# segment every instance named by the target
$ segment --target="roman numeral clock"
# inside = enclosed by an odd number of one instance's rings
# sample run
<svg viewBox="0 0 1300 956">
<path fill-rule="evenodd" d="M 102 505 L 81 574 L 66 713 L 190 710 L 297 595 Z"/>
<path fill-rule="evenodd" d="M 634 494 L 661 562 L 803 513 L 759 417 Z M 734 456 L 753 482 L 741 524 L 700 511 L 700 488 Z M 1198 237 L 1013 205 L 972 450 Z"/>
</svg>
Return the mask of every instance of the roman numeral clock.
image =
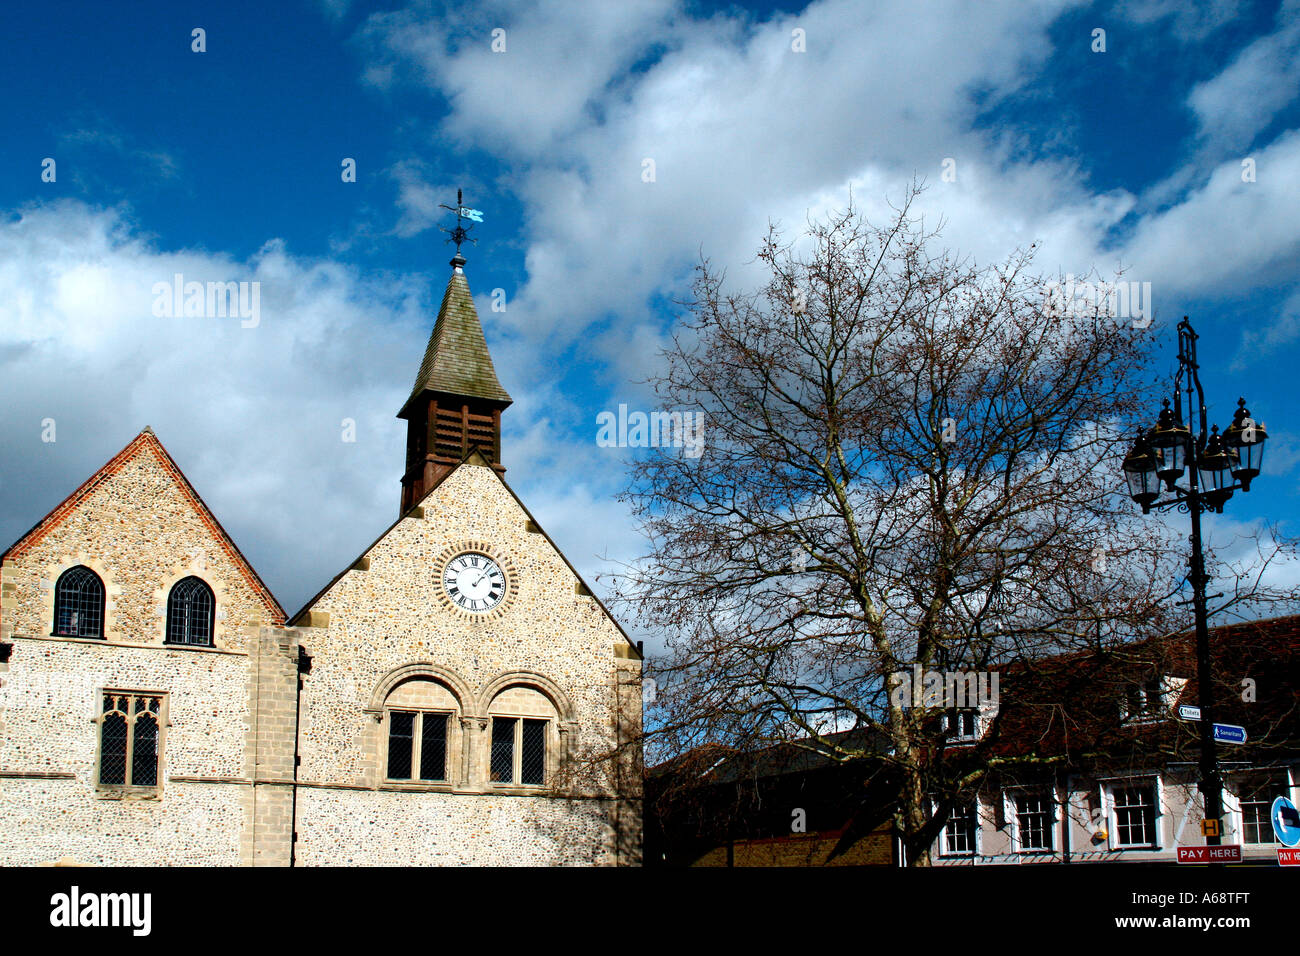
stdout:
<svg viewBox="0 0 1300 956">
<path fill-rule="evenodd" d="M 444 585 L 451 600 L 461 609 L 473 612 L 488 611 L 500 604 L 505 592 L 504 574 L 497 563 L 487 556 L 470 552 L 455 557 L 448 563 L 443 576 Z"/>
<path fill-rule="evenodd" d="M 444 607 L 462 616 L 480 619 L 499 616 L 507 607 L 515 589 L 516 574 L 512 563 L 495 549 L 482 542 L 465 542 L 445 550 L 436 565 L 438 578 L 437 595 Z"/>
</svg>

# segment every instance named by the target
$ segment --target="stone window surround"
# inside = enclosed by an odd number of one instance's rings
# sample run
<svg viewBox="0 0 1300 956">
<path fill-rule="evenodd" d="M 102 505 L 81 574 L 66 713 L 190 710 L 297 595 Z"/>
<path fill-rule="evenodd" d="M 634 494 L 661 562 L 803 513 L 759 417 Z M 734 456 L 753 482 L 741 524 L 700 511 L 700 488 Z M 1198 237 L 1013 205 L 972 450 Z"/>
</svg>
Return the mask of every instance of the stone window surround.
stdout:
<svg viewBox="0 0 1300 956">
<path fill-rule="evenodd" d="M 146 646 L 156 645 L 193 650 L 223 650 L 229 633 L 224 611 L 229 602 L 224 582 L 208 578 L 206 561 L 200 566 L 192 562 L 175 566 L 153 593 L 159 612 L 156 630 L 146 645 L 120 640 L 120 634 L 111 626 L 122 587 L 99 559 L 82 554 L 74 556 L 66 555 L 57 563 L 40 572 L 42 588 L 49 593 L 44 603 L 42 627 L 46 637 L 57 639 L 92 640 L 111 645 Z M 58 580 L 68 571 L 82 565 L 98 576 L 104 589 L 100 638 L 76 638 L 54 634 L 56 588 Z M 187 577 L 197 577 L 210 589 L 213 599 L 212 646 L 176 644 L 167 642 L 168 599 L 174 586 Z"/>
<path fill-rule="evenodd" d="M 110 641 L 113 633 L 110 623 L 114 618 L 116 599 L 120 592 L 120 586 L 114 584 L 113 577 L 100 559 L 81 552 L 75 555 L 64 553 L 55 564 L 30 569 L 36 574 L 36 586 L 45 592 L 40 625 L 44 637 L 66 639 L 72 636 L 55 634 L 57 584 L 64 574 L 79 566 L 87 568 L 97 575 L 103 588 L 103 602 L 101 610 L 101 634 L 94 638 L 72 638 L 80 640 L 92 640 L 102 643 Z M 23 569 L 21 564 L 9 566 L 14 570 Z"/>
<path fill-rule="evenodd" d="M 491 792 L 532 793 L 550 791 L 559 769 L 557 749 L 559 745 L 554 719 L 541 718 L 534 714 L 515 713 L 508 711 L 494 712 L 484 725 L 481 737 L 488 749 L 489 765 L 487 785 Z M 543 784 L 524 783 L 517 778 L 521 776 L 523 720 L 544 720 L 544 759 Z M 512 774 L 516 779 L 512 782 L 491 781 L 490 757 L 493 733 L 493 722 L 497 719 L 517 721 L 513 729 L 512 756 Z"/>
<path fill-rule="evenodd" d="M 372 731 L 377 737 L 374 753 L 378 765 L 371 768 L 372 779 L 378 780 L 378 789 L 388 790 L 534 796 L 554 794 L 554 785 L 511 784 L 491 783 L 486 770 L 486 756 L 490 751 L 490 729 L 492 716 L 538 718 L 537 714 L 490 713 L 491 704 L 499 694 L 513 687 L 525 687 L 539 692 L 549 700 L 556 715 L 547 721 L 547 781 L 555 780 L 571 747 L 578 724 L 572 705 L 559 686 L 543 675 L 532 671 L 512 671 L 501 674 L 485 684 L 477 695 L 463 678 L 452 669 L 428 661 L 395 667 L 378 681 L 363 712 L 375 719 Z M 388 698 L 401 684 L 414 679 L 430 680 L 444 685 L 461 707 L 449 717 L 459 722 L 461 744 L 458 754 L 448 747 L 448 780 L 444 782 L 396 781 L 386 778 L 386 763 Z"/>
<path fill-rule="evenodd" d="M 170 692 L 141 689 L 96 687 L 96 716 L 90 719 L 95 726 L 95 754 L 93 776 L 94 796 L 98 799 L 125 800 L 158 800 L 162 798 L 163 789 L 165 758 L 165 744 L 170 721 Z M 136 697 L 154 697 L 159 699 L 157 750 L 157 784 L 144 786 L 99 783 L 102 754 L 102 724 L 104 716 L 102 702 L 103 696 L 129 696 Z M 79 639 L 88 642 L 97 642 L 97 639 Z"/>
<path fill-rule="evenodd" d="M 203 576 L 196 574 L 189 574 L 173 582 L 166 590 L 166 607 L 163 626 L 163 638 L 166 645 L 177 647 L 216 647 L 216 625 L 218 604 L 215 591 L 212 586 Z M 177 589 L 180 585 L 191 580 L 197 581 L 206 591 L 211 604 L 211 609 L 207 626 L 209 643 L 205 644 L 194 642 L 171 640 L 173 617 L 179 610 L 174 603 Z"/>
<path fill-rule="evenodd" d="M 453 748 L 452 722 L 458 719 L 458 714 L 454 711 L 438 708 L 420 708 L 404 706 L 386 707 L 381 724 L 380 742 L 384 747 L 379 759 L 383 768 L 381 778 L 385 789 L 423 790 L 454 790 L 454 781 L 459 778 L 461 770 L 460 762 Z M 447 729 L 445 741 L 445 778 L 440 780 L 428 780 L 415 777 L 415 761 L 413 752 L 412 777 L 406 778 L 394 778 L 387 775 L 388 752 L 391 730 L 390 720 L 393 711 L 419 714 L 421 723 L 424 715 L 441 715 L 447 717 Z M 419 751 L 421 747 L 421 736 L 416 734 L 412 742 L 413 751 Z"/>
<path fill-rule="evenodd" d="M 108 589 L 103 577 L 98 571 L 86 564 L 74 564 L 61 572 L 54 581 L 51 614 L 50 636 L 69 637 L 80 637 L 99 640 L 103 640 L 107 632 L 107 602 Z M 83 569 L 93 575 L 99 582 L 99 635 L 89 635 L 57 634 L 59 585 L 67 576 L 79 569 Z"/>
</svg>

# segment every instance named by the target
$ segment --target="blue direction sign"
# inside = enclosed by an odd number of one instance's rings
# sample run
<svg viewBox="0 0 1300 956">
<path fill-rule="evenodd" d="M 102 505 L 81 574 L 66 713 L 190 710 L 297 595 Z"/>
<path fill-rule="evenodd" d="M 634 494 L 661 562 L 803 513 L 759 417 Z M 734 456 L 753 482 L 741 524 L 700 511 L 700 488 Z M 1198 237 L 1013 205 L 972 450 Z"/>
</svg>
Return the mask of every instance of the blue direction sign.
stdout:
<svg viewBox="0 0 1300 956">
<path fill-rule="evenodd" d="M 1300 844 L 1300 813 L 1292 802 L 1284 797 L 1277 797 L 1273 803 L 1271 809 L 1271 819 L 1273 828 L 1279 842 L 1288 847 L 1294 847 Z"/>
<path fill-rule="evenodd" d="M 1247 738 L 1246 729 L 1240 726 L 1215 723 L 1213 727 L 1213 736 L 1216 741 L 1228 743 L 1243 744 Z"/>
</svg>

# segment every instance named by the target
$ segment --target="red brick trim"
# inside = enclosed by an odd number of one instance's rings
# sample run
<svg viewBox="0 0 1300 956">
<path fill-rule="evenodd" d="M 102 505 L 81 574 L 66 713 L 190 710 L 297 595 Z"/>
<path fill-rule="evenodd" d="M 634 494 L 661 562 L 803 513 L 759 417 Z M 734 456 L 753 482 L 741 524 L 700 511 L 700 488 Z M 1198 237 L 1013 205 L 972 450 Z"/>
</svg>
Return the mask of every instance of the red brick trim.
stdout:
<svg viewBox="0 0 1300 956">
<path fill-rule="evenodd" d="M 153 432 L 147 429 L 139 434 L 121 451 L 89 478 L 35 526 L 0 556 L 0 560 L 22 557 L 65 520 L 87 495 L 105 481 L 114 476 L 146 446 L 155 458 L 180 489 L 197 515 L 263 603 L 270 615 L 272 626 L 284 625 L 285 612 L 242 554 Z"/>
</svg>

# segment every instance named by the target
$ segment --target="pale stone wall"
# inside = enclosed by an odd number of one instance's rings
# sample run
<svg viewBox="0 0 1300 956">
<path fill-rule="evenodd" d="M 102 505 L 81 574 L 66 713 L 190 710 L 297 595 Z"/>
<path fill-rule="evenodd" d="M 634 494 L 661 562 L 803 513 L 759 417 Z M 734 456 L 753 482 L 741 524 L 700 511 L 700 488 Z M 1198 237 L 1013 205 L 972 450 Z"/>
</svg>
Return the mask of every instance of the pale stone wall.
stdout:
<svg viewBox="0 0 1300 956">
<path fill-rule="evenodd" d="M 165 797 L 159 801 L 97 800 L 89 796 L 86 781 L 0 778 L 0 805 L 4 813 L 4 825 L 0 827 L 0 866 L 35 865 L 69 858 L 80 864 L 110 866 L 228 866 L 238 864 L 240 832 L 245 814 L 243 786 L 167 783 Z"/>
<path fill-rule="evenodd" d="M 338 866 L 485 865 L 610 865 L 615 863 L 610 827 L 612 808 L 608 802 L 444 793 L 372 792 L 300 787 L 298 801 L 298 864 Z"/>
<path fill-rule="evenodd" d="M 313 620 L 329 624 L 302 630 L 302 641 L 316 661 L 302 696 L 300 780 L 306 784 L 331 784 L 371 790 L 300 789 L 299 852 L 304 860 L 343 863 L 356 859 L 393 862 L 433 862 L 450 853 L 457 861 L 502 864 L 548 857 L 552 843 L 581 858 L 609 860 L 616 831 L 637 814 L 626 807 L 617 815 L 612 803 L 528 794 L 503 797 L 488 781 L 489 713 L 547 714 L 537 697 L 544 693 L 555 718 L 547 749 L 570 756 L 608 752 L 614 745 L 619 708 L 633 708 L 639 726 L 639 698 L 618 700 L 615 674 L 639 664 L 615 656 L 627 641 L 593 597 L 578 593 L 578 578 L 543 534 L 529 530 L 529 517 L 490 467 L 463 464 L 422 502 L 423 515 L 405 517 L 366 554 L 368 569 L 349 571 L 312 605 Z M 372 792 L 385 785 L 384 699 L 403 676 L 441 681 L 460 725 L 448 748 L 449 780 L 444 794 Z M 447 557 L 465 550 L 486 552 L 505 568 L 509 581 L 506 599 L 496 612 L 477 616 L 457 610 L 441 598 L 440 569 Z M 614 792 L 608 766 L 600 778 L 569 782 L 566 791 L 610 798 Z M 336 831 L 349 839 L 328 851 L 310 843 Z M 435 818 L 443 839 L 423 836 Z M 456 833 L 467 842 L 454 851 L 448 848 Z M 405 800 L 412 806 L 408 815 L 397 809 Z M 599 836 L 591 830 L 592 820 L 600 820 Z M 371 820 L 358 830 L 353 820 Z"/>
<path fill-rule="evenodd" d="M 0 741 L 0 804 L 6 821 L 0 839 L 0 865 L 41 863 L 69 855 L 80 861 L 116 865 L 208 865 L 237 863 L 243 787 L 173 781 L 177 777 L 224 778 L 242 776 L 247 721 L 247 656 L 241 654 L 109 645 L 93 641 L 17 638 L 8 670 L 0 679 L 0 710 L 4 729 Z M 103 688 L 152 691 L 167 695 L 166 721 L 161 733 L 161 789 L 156 799 L 108 799 L 96 794 L 98 727 L 96 723 Z M 36 774 L 60 774 L 64 779 L 42 779 Z"/>
<path fill-rule="evenodd" d="M 86 640 L 20 639 L 15 642 L 9 670 L 0 684 L 0 710 L 4 715 L 6 734 L 0 745 L 0 769 L 7 771 L 59 771 L 72 773 L 88 784 L 93 784 L 96 758 L 97 728 L 92 722 L 99 713 L 103 688 L 158 692 L 168 695 L 168 726 L 163 727 L 163 770 L 166 775 L 226 777 L 243 775 L 247 715 L 247 655 L 186 649 L 182 650 L 125 647 Z"/>
<path fill-rule="evenodd" d="M 603 752 L 640 725 L 639 664 L 621 632 L 579 580 L 490 468 L 464 465 L 368 552 L 369 569 L 348 572 L 312 606 L 307 627 L 278 627 L 278 611 L 188 492 L 155 438 L 146 432 L 94 480 L 79 501 L 0 566 L 0 638 L 12 649 L 0 675 L 0 866 L 65 860 L 106 865 L 193 865 L 602 864 L 640 862 L 639 773 L 604 763 L 595 777 L 562 776 L 580 754 Z M 166 694 L 158 792 L 125 798 L 97 789 L 98 716 L 104 689 Z M 385 783 L 384 703 L 450 710 L 447 783 L 434 786 Z M 488 784 L 489 723 L 493 713 L 548 718 L 549 791 Z M 439 597 L 441 564 L 462 549 L 487 552 L 505 566 L 511 587 L 500 609 L 483 617 L 461 612 Z M 51 636 L 54 580 L 76 563 L 93 568 L 106 583 L 106 640 Z M 192 572 L 212 586 L 218 605 L 214 650 L 163 645 L 167 587 Z M 302 650 L 312 655 L 310 674 L 299 677 Z"/>
<path fill-rule="evenodd" d="M 195 499 L 153 435 L 145 432 L 95 476 L 83 497 L 54 514 L 58 518 L 8 554 L 0 571 L 0 630 L 12 651 L 0 679 L 0 807 L 6 824 L 0 831 L 0 864 L 34 864 L 69 856 L 81 862 L 115 865 L 233 865 L 241 860 L 241 837 L 251 816 L 251 789 L 247 784 L 253 638 L 274 612 Z M 104 689 L 165 694 L 158 792 L 146 798 L 120 799 L 97 792 L 98 717 Z M 105 639 L 52 637 L 54 582 L 62 571 L 79 563 L 94 569 L 105 583 Z M 163 642 L 168 587 L 191 573 L 205 579 L 216 596 L 215 649 L 168 647 Z"/>
<path fill-rule="evenodd" d="M 216 531 L 186 493 L 182 480 L 151 433 L 135 439 L 125 459 L 114 463 L 75 508 L 31 546 L 4 560 L 0 598 L 0 635 L 50 635 L 53 623 L 54 585 L 61 573 L 81 563 L 98 573 L 105 586 L 105 638 L 112 642 L 163 643 L 168 592 L 175 582 L 192 574 L 200 577 L 212 588 L 216 600 L 215 643 L 218 647 L 245 649 L 250 628 L 273 622 L 271 612 Z"/>
</svg>

